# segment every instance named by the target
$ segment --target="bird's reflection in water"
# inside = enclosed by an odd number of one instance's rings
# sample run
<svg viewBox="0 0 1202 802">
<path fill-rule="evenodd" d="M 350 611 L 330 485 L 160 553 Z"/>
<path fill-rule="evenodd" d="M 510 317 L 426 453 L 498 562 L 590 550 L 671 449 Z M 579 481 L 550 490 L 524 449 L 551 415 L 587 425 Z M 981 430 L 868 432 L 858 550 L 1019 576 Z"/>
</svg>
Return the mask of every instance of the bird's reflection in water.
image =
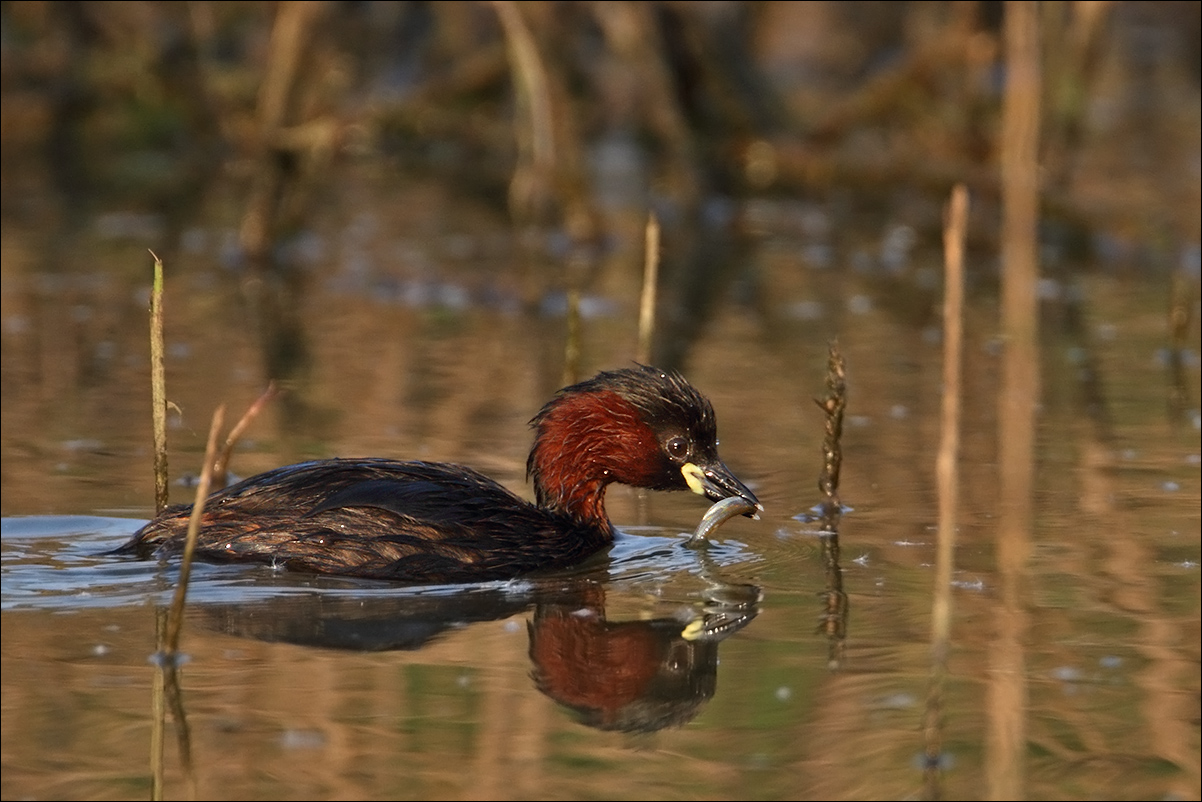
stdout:
<svg viewBox="0 0 1202 802">
<path fill-rule="evenodd" d="M 444 633 L 477 622 L 503 619 L 520 613 L 532 604 L 529 592 L 488 586 L 452 592 L 394 594 L 385 589 L 374 595 L 371 589 L 349 592 L 320 583 L 322 587 L 304 592 L 289 593 L 257 601 L 232 605 L 205 605 L 200 608 L 208 627 L 228 634 L 265 641 L 341 650 L 372 652 L 420 649 Z"/>
<path fill-rule="evenodd" d="M 418 650 L 446 632 L 477 622 L 501 620 L 529 611 L 528 628 L 531 675 L 538 690 L 571 711 L 582 724 L 604 730 L 649 732 L 690 722 L 715 693 L 719 642 L 748 624 L 757 614 L 761 591 L 753 585 L 710 582 L 700 604 L 681 604 L 654 617 L 615 621 L 606 618 L 606 584 L 595 578 L 572 578 L 431 592 L 391 593 L 320 591 L 286 594 L 250 604 L 200 606 L 209 627 L 237 636 L 317 647 L 362 651 Z"/>
<path fill-rule="evenodd" d="M 725 610 L 710 611 L 681 608 L 680 614 L 647 620 L 609 621 L 602 604 L 579 606 L 555 603 L 537 605 L 528 627 L 533 678 L 537 689 L 572 711 L 581 723 L 598 729 L 631 732 L 649 732 L 690 722 L 715 693 L 719 642 L 756 616 L 759 591 L 752 586 L 744 586 L 743 603 Z"/>
</svg>

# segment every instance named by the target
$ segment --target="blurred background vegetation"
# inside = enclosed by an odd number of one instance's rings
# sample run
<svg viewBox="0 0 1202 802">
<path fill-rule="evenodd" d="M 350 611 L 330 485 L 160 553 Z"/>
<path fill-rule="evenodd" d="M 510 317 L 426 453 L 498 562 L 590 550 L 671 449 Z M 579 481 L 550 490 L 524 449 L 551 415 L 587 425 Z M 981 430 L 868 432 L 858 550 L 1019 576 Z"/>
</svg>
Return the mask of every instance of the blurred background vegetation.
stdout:
<svg viewBox="0 0 1202 802">
<path fill-rule="evenodd" d="M 553 233 L 557 257 L 587 281 L 598 255 L 640 228 L 648 207 L 658 210 L 670 238 L 674 221 L 729 221 L 731 199 L 769 193 L 814 197 L 858 211 L 898 216 L 921 237 L 937 241 L 943 203 L 952 184 L 965 181 L 974 197 L 973 237 L 988 242 L 996 236 L 1003 2 L 73 2 L 2 2 L 2 212 L 9 224 L 52 216 L 68 228 L 103 205 L 145 210 L 164 217 L 167 254 L 216 181 L 240 187 L 240 246 L 251 260 L 271 260 L 274 245 L 300 228 L 328 185 L 347 164 L 391 164 L 434 173 L 506 208 L 518 225 Z M 1048 2 L 1040 4 L 1044 56 L 1043 175 L 1045 247 L 1121 269 L 1196 267 L 1200 222 L 1200 2 Z"/>
<path fill-rule="evenodd" d="M 999 503 L 998 399 L 1004 388 L 999 322 L 1002 114 L 1008 67 L 1003 27 L 1016 4 L 996 2 L 27 2 L 0 2 L 0 239 L 5 515 L 150 512 L 145 333 L 151 247 L 167 263 L 168 329 L 173 466 L 197 466 L 213 404 L 244 410 L 272 380 L 285 390 L 234 466 L 244 475 L 315 456 L 382 454 L 468 462 L 520 487 L 528 442 L 523 425 L 561 381 L 572 294 L 591 304 L 581 368 L 611 367 L 630 360 L 649 210 L 664 228 L 654 363 L 686 370 L 722 409 L 723 449 L 747 472 L 779 529 L 746 530 L 772 598 L 752 638 L 732 640 L 722 659 L 737 672 L 689 748 L 614 766 L 612 750 L 580 741 L 512 692 L 529 681 L 525 642 L 507 652 L 514 675 L 483 671 L 487 723 L 470 788 L 540 792 L 557 770 L 587 796 L 602 782 L 631 799 L 678 781 L 691 797 L 760 788 L 769 796 L 897 798 L 912 792 L 914 715 L 886 700 L 928 671 L 929 539 L 940 390 L 941 233 L 948 194 L 960 182 L 969 189 L 962 503 L 965 585 L 960 675 L 950 703 L 964 772 L 948 796 L 978 793 L 999 764 L 983 730 L 1026 709 L 995 689 L 1022 672 L 989 670 L 994 653 L 1024 654 L 991 623 L 1010 612 L 994 557 Z M 1038 559 L 1031 558 L 1032 798 L 1197 798 L 1197 322 L 1202 206 L 1202 2 L 1038 2 L 1041 53 L 1039 309 L 1044 319 L 1038 443 Z M 261 683 L 200 705 L 236 722 L 254 697 L 231 788 L 263 789 L 261 764 L 320 789 L 364 788 L 378 770 L 393 797 L 464 782 L 460 719 L 448 761 L 430 760 L 427 736 L 451 733 L 389 664 L 366 662 L 350 684 L 319 683 L 342 668 L 310 654 L 259 652 Z M 141 686 L 73 672 L 74 697 L 45 680 L 47 661 L 66 672 L 108 616 L 59 616 L 5 622 L 7 650 L 5 700 L 33 700 L 3 722 L 39 754 L 10 762 L 38 766 L 14 798 L 79 778 L 78 758 L 105 789 L 147 740 L 128 720 Z M 823 574 L 793 515 L 810 507 L 820 434 L 811 403 L 834 336 L 849 359 L 854 420 L 842 495 L 857 506 L 854 561 L 874 566 L 848 584 L 861 651 L 857 670 L 827 679 L 826 643 L 804 648 Z M 294 750 L 283 765 L 276 733 L 299 688 L 318 701 L 308 726 L 332 732 L 333 760 Z M 418 723 L 382 740 L 376 722 L 360 727 L 361 689 L 383 690 Z M 428 660 L 447 660 L 446 688 L 500 642 L 466 637 Z M 538 772 L 490 746 L 517 738 L 549 758 Z M 692 528 L 697 509 L 658 499 L 655 522 Z M 612 494 L 615 521 L 642 520 L 637 498 Z M 131 609 L 126 644 L 148 643 L 143 609 Z M 60 573 L 57 553 L 35 553 L 33 580 Z M 224 726 L 207 733 L 225 767 L 233 734 Z M 218 672 L 201 686 L 226 690 L 230 663 L 199 658 Z M 111 708 L 116 736 L 95 738 L 94 716 Z M 79 743 L 64 752 L 63 723 L 82 716 Z M 799 676 L 792 708 L 777 702 Z"/>
</svg>

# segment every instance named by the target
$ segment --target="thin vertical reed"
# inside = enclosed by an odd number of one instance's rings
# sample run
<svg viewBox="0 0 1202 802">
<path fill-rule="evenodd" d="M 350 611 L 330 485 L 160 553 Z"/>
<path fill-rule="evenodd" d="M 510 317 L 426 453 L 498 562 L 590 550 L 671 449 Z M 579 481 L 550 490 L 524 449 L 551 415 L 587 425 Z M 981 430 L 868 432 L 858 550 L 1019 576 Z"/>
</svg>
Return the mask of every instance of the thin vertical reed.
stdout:
<svg viewBox="0 0 1202 802">
<path fill-rule="evenodd" d="M 179 572 L 179 576 L 168 620 L 166 644 L 166 656 L 169 660 L 177 654 L 191 565 L 205 502 L 209 492 L 217 450 L 217 441 L 224 417 L 225 407 L 221 404 L 214 413 L 205 452 L 203 467 L 197 487 Z"/>
<path fill-rule="evenodd" d="M 842 457 L 841 438 L 846 401 L 845 362 L 836 342 L 832 341 L 829 345 L 827 383 L 828 396 L 824 399 L 815 401 L 825 414 L 825 434 L 823 444 L 823 468 L 820 474 L 818 485 L 824 496 L 824 515 L 837 515 L 841 510 L 838 488 Z"/>
<path fill-rule="evenodd" d="M 821 535 L 822 552 L 826 573 L 826 591 L 820 595 L 823 600 L 820 629 L 826 635 L 828 642 L 828 668 L 834 672 L 843 666 L 849 610 L 849 601 L 843 586 L 840 562 L 839 523 L 843 509 L 838 493 L 838 489 L 842 458 L 841 439 L 846 401 L 846 373 L 845 362 L 836 342 L 829 343 L 827 375 L 827 398 L 814 401 L 825 413 L 825 434 L 823 442 L 823 466 L 817 483 L 825 498 L 821 504 Z"/>
<path fill-rule="evenodd" d="M 1028 629 L 1025 586 L 1033 517 L 1035 413 L 1039 398 L 1038 311 L 1038 255 L 1040 102 L 1042 83 L 1040 56 L 1039 3 L 1010 0 L 1005 5 L 1004 37 L 1007 80 L 1003 103 L 1000 150 L 1002 217 L 1001 246 L 1001 326 L 1004 345 L 998 415 L 999 508 L 996 548 L 999 588 L 995 616 L 996 627 L 991 644 L 987 691 L 986 798 L 1020 800 L 1025 798 L 1028 692 L 1026 681 L 1025 643 Z"/>
<path fill-rule="evenodd" d="M 950 587 L 954 565 L 958 496 L 958 463 L 961 405 L 961 375 L 963 328 L 964 247 L 968 205 L 968 192 L 963 184 L 954 187 L 949 204 L 944 234 L 945 272 L 943 375 L 941 414 L 941 436 L 936 468 L 939 499 L 936 600 L 932 618 L 933 642 L 946 642 L 950 634 L 951 610 Z"/>
<path fill-rule="evenodd" d="M 961 184 L 953 188 L 947 209 L 943 235 L 945 268 L 943 318 L 943 375 L 940 443 L 936 463 L 939 513 L 931 633 L 932 668 L 924 726 L 928 798 L 936 798 L 942 751 L 942 717 L 943 691 L 950 648 L 952 609 L 952 584 L 956 535 L 958 498 L 958 459 L 960 430 L 963 321 L 964 247 L 968 205 L 968 190 Z"/>
<path fill-rule="evenodd" d="M 164 353 L 164 320 L 162 303 L 163 289 L 163 263 L 159 257 L 151 251 L 154 261 L 154 270 L 150 306 L 150 349 L 155 497 L 156 514 L 162 512 L 169 505 L 168 461 L 166 425 L 166 403 Z"/>
<path fill-rule="evenodd" d="M 637 356 L 637 362 L 650 365 L 651 361 L 655 324 L 660 243 L 660 226 L 653 211 L 648 217 L 645 232 L 645 244 L 644 273 L 640 304 Z"/>
</svg>

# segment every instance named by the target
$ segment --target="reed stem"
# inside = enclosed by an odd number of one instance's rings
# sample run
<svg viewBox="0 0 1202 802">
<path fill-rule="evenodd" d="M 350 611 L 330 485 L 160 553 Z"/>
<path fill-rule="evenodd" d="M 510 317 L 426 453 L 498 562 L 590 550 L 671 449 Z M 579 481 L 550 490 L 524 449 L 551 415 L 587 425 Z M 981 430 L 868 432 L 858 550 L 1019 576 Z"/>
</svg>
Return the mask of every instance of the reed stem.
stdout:
<svg viewBox="0 0 1202 802">
<path fill-rule="evenodd" d="M 178 647 L 192 560 L 205 502 L 212 482 L 213 469 L 216 458 L 218 434 L 222 427 L 225 409 L 224 405 L 220 405 L 214 413 L 207 442 L 203 466 L 198 484 L 190 518 L 179 572 L 179 576 L 168 621 L 165 654 L 166 659 L 173 659 L 178 652 Z"/>
<path fill-rule="evenodd" d="M 156 514 L 160 513 L 169 505 L 168 462 L 166 424 L 166 401 L 164 355 L 164 317 L 162 301 L 164 282 L 162 260 L 151 250 L 154 261 L 154 270 L 150 306 L 150 348 L 155 498 Z"/>
<path fill-rule="evenodd" d="M 645 251 L 643 283 L 640 304 L 637 356 L 637 361 L 643 364 L 651 364 L 656 312 L 660 241 L 660 226 L 653 211 L 648 217 L 645 232 Z"/>
<path fill-rule="evenodd" d="M 967 226 L 968 194 L 964 184 L 954 187 L 946 211 L 943 239 L 945 268 L 943 318 L 943 375 L 940 442 L 936 463 L 936 476 L 939 510 L 934 588 L 932 605 L 931 644 L 932 665 L 924 722 L 928 798 L 938 797 L 934 790 L 941 770 L 943 723 L 943 694 L 950 650 L 952 612 L 952 585 L 956 536 L 958 497 L 958 461 L 961 403 L 961 376 L 963 329 L 964 246 Z"/>
</svg>

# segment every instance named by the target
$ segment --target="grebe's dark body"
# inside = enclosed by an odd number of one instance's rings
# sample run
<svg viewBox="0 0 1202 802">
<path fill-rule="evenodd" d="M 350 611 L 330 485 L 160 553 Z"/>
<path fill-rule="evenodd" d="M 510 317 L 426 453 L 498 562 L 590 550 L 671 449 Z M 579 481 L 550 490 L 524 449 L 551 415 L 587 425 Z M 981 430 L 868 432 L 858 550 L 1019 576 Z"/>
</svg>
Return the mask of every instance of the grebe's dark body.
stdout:
<svg viewBox="0 0 1202 802">
<path fill-rule="evenodd" d="M 577 563 L 613 542 L 614 529 L 604 509 L 604 489 L 613 482 L 659 490 L 691 490 L 713 501 L 739 495 L 762 510 L 753 493 L 728 470 L 718 457 L 716 422 L 711 404 L 680 375 L 641 366 L 606 372 L 562 390 L 530 421 L 536 433 L 526 468 L 536 493 L 533 505 L 474 469 L 453 464 L 383 459 L 326 459 L 283 467 L 254 476 L 209 495 L 203 512 L 195 556 L 208 561 L 254 561 L 300 571 L 422 582 L 458 582 L 502 579 Z M 146 557 L 161 550 L 182 551 L 192 505 L 171 506 L 137 532 L 119 551 Z"/>
</svg>

